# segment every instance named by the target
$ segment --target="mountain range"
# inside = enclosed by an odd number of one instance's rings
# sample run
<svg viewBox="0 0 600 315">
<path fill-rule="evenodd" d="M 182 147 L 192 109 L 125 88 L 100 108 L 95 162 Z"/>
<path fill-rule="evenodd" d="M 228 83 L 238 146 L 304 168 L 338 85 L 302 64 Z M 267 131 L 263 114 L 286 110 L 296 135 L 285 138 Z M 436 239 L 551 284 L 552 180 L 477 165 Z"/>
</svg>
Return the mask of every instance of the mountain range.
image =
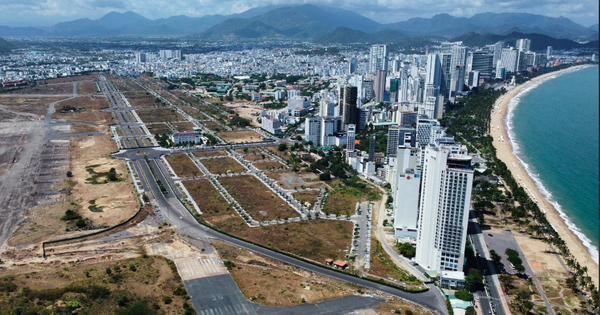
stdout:
<svg viewBox="0 0 600 315">
<path fill-rule="evenodd" d="M 452 38 L 471 33 L 498 35 L 505 35 L 515 32 L 530 34 L 535 33 L 557 38 L 584 40 L 598 40 L 598 24 L 588 28 L 563 17 L 555 18 L 539 15 L 520 13 L 480 13 L 469 18 L 457 17 L 446 14 L 438 14 L 430 18 L 413 18 L 406 21 L 388 24 L 380 24 L 357 13 L 339 8 L 306 4 L 293 6 L 269 6 L 251 9 L 240 14 L 228 15 L 209 15 L 201 17 L 175 16 L 152 20 L 130 11 L 122 13 L 112 12 L 96 20 L 84 18 L 60 23 L 47 27 L 16 27 L 0 26 L 0 36 L 147 36 L 158 35 L 187 36 L 191 38 L 209 40 L 273 38 L 327 42 L 335 41 L 336 36 L 356 36 L 356 42 L 365 42 L 387 40 L 390 35 L 392 39 L 425 38 Z M 350 30 L 361 31 L 350 35 Z"/>
</svg>

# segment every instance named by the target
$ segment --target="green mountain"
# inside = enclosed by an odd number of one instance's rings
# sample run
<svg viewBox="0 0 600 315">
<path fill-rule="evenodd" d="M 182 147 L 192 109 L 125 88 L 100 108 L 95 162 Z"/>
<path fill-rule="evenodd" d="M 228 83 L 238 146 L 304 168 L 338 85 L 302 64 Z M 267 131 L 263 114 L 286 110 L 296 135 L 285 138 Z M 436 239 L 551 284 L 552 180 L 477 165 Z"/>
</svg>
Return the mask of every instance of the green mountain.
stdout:
<svg viewBox="0 0 600 315">
<path fill-rule="evenodd" d="M 450 41 L 463 41 L 464 44 L 468 46 L 477 46 L 481 47 L 489 44 L 493 44 L 499 41 L 503 41 L 509 45 L 514 46 L 517 39 L 528 38 L 531 40 L 531 50 L 536 51 L 545 51 L 547 46 L 551 46 L 556 50 L 568 50 L 576 48 L 598 48 L 598 41 L 593 41 L 583 44 L 567 39 L 559 39 L 548 36 L 547 35 L 539 34 L 515 32 L 505 35 L 480 34 L 472 32 L 452 39 Z"/>
</svg>

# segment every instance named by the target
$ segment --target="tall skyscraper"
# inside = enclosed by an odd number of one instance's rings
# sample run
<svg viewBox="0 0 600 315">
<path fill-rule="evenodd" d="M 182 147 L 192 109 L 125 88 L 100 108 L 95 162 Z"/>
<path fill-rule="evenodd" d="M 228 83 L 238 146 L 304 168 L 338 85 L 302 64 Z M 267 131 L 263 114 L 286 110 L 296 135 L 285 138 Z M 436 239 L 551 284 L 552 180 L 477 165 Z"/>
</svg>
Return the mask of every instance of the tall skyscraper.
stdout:
<svg viewBox="0 0 600 315">
<path fill-rule="evenodd" d="M 425 85 L 423 99 L 424 105 L 423 103 L 422 110 L 418 110 L 423 114 L 426 115 L 430 118 L 437 118 L 438 109 L 437 111 L 438 99 L 440 90 L 441 80 L 442 75 L 441 66 L 439 55 L 435 54 L 429 54 L 427 57 L 427 61 Z"/>
<path fill-rule="evenodd" d="M 358 69 L 358 62 L 356 57 L 352 57 L 348 62 L 349 69 L 348 70 L 348 74 L 354 74 Z"/>
<path fill-rule="evenodd" d="M 375 74 L 379 70 L 387 70 L 388 66 L 388 62 L 387 45 L 377 44 L 371 46 L 370 54 L 369 59 L 369 73 Z"/>
<path fill-rule="evenodd" d="M 146 61 L 146 54 L 141 52 L 135 53 L 136 63 L 140 64 L 141 63 L 145 63 Z"/>
<path fill-rule="evenodd" d="M 517 39 L 516 42 L 515 48 L 520 51 L 529 51 L 531 46 L 531 40 L 526 38 L 524 39 Z"/>
<path fill-rule="evenodd" d="M 417 242 L 415 261 L 426 270 L 434 270 L 438 272 L 447 271 L 462 271 L 463 267 L 471 194 L 473 178 L 473 172 L 471 166 L 471 157 L 467 155 L 450 154 L 450 149 L 429 146 L 423 151 L 424 161 L 421 177 L 421 191 L 419 207 Z"/>
<path fill-rule="evenodd" d="M 550 60 L 551 56 L 553 52 L 553 47 L 551 46 L 547 46 L 547 51 L 546 56 L 547 60 Z"/>
<path fill-rule="evenodd" d="M 357 104 L 357 88 L 350 86 L 344 86 L 341 91 L 342 92 L 340 100 L 340 108 L 343 119 L 344 130 L 347 130 L 349 124 L 354 124 L 355 126 L 358 122 L 359 114 Z"/>
<path fill-rule="evenodd" d="M 390 79 L 390 102 L 398 102 L 398 96 L 399 84 L 399 80 L 397 79 Z"/>
<path fill-rule="evenodd" d="M 501 58 L 502 66 L 508 74 L 509 73 L 515 73 L 517 70 L 518 55 L 518 51 L 511 47 L 507 47 L 509 48 L 504 48 L 502 51 L 502 56 Z"/>
<path fill-rule="evenodd" d="M 395 178 L 391 181 L 393 182 L 392 189 L 394 216 L 394 223 L 395 235 L 396 239 L 403 238 L 417 239 L 417 226 L 419 209 L 418 209 L 420 178 L 416 166 L 416 150 L 413 148 L 398 146 L 397 151 L 395 170 Z"/>
<path fill-rule="evenodd" d="M 386 70 L 377 70 L 374 82 L 375 102 L 379 103 L 384 101 L 385 83 L 386 79 Z"/>
<path fill-rule="evenodd" d="M 467 52 L 467 47 L 460 45 L 453 45 L 452 48 L 450 66 L 450 87 L 448 95 L 448 99 L 452 102 L 454 102 L 457 94 L 463 90 L 465 79 L 466 62 Z"/>
<path fill-rule="evenodd" d="M 483 76 L 490 76 L 494 69 L 495 65 L 493 61 L 494 59 L 494 55 L 483 51 L 479 51 L 475 52 L 469 52 L 467 60 L 467 72 L 474 71 L 478 71 Z"/>
<path fill-rule="evenodd" d="M 354 155 L 355 143 L 356 129 L 356 125 L 352 124 L 350 124 L 349 126 L 348 124 L 347 137 L 347 145 L 346 149 L 347 157 L 353 157 Z"/>
<path fill-rule="evenodd" d="M 335 108 L 335 104 L 324 99 L 320 101 L 319 112 L 319 116 L 326 117 L 331 117 L 335 116 L 335 111 L 334 113 Z"/>
<path fill-rule="evenodd" d="M 374 162 L 375 149 L 376 141 L 376 135 L 374 134 L 370 136 L 369 141 L 369 151 L 368 162 Z"/>
</svg>

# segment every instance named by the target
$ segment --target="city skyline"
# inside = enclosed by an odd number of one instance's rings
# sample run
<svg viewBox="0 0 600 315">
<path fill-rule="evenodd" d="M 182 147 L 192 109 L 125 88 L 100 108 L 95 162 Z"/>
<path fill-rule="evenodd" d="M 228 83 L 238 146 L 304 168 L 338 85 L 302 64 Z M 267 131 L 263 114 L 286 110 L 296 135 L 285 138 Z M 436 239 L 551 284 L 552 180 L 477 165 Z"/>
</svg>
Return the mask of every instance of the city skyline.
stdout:
<svg viewBox="0 0 600 315">
<path fill-rule="evenodd" d="M 29 26 L 48 26 L 62 22 L 85 18 L 97 19 L 112 11 L 119 12 L 133 11 L 149 19 L 167 18 L 171 16 L 184 15 L 191 17 L 198 17 L 210 15 L 227 15 L 243 13 L 248 10 L 267 6 L 271 8 L 307 4 L 337 7 L 358 13 L 381 24 L 405 21 L 414 18 L 430 18 L 435 15 L 445 13 L 457 17 L 467 18 L 479 13 L 525 13 L 567 18 L 586 27 L 598 23 L 598 8 L 597 1 L 573 1 L 563 0 L 559 1 L 493 2 L 487 3 L 483 1 L 465 4 L 460 1 L 420 3 L 414 4 L 403 1 L 390 1 L 377 3 L 350 0 L 346 1 L 288 1 L 272 0 L 264 2 L 249 0 L 237 0 L 229 1 L 225 4 L 212 0 L 195 1 L 189 0 L 166 1 L 158 0 L 140 2 L 134 1 L 125 2 L 120 0 L 84 0 L 72 2 L 64 2 L 60 0 L 29 0 L 16 3 L 3 0 L 0 4 L 0 18 L 2 26 L 20 27 Z"/>
</svg>

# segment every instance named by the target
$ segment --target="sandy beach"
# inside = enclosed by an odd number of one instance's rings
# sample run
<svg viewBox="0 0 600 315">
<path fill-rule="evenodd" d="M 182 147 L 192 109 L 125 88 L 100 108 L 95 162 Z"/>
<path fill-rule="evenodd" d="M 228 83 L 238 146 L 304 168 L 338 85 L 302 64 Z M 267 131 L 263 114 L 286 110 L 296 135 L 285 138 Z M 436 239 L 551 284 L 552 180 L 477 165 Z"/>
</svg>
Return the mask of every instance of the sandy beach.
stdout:
<svg viewBox="0 0 600 315">
<path fill-rule="evenodd" d="M 569 228 L 560 216 L 558 211 L 545 197 L 537 188 L 534 181 L 528 174 L 517 158 L 510 143 L 505 120 L 507 113 L 508 105 L 511 99 L 527 86 L 545 78 L 562 72 L 569 71 L 582 66 L 576 66 L 567 69 L 546 74 L 535 78 L 523 84 L 516 86 L 503 96 L 496 101 L 494 112 L 491 121 L 491 135 L 494 139 L 493 143 L 497 150 L 497 157 L 505 163 L 515 179 L 529 193 L 530 197 L 538 202 L 538 206 L 546 212 L 546 216 L 548 220 L 566 243 L 571 252 L 577 261 L 583 266 L 587 266 L 589 275 L 598 287 L 599 270 L 598 265 L 592 258 L 587 248 L 579 238 Z M 538 249 L 543 252 L 543 247 Z"/>
</svg>

